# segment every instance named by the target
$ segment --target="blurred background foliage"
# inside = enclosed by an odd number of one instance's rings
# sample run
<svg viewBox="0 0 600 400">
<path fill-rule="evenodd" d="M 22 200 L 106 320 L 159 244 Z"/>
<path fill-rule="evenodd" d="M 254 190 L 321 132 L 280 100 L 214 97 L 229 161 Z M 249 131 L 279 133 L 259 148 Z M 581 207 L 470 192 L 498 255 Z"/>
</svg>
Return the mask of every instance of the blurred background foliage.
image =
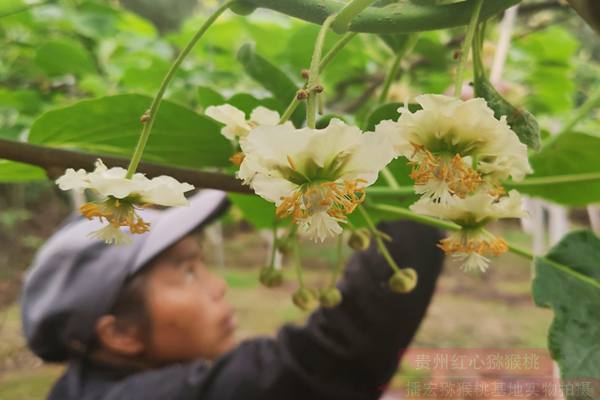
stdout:
<svg viewBox="0 0 600 400">
<path fill-rule="evenodd" d="M 219 2 L 191 0 L 37 0 L 0 0 L 0 137 L 50 146 L 129 157 L 141 128 L 139 120 L 173 59 Z M 318 27 L 268 10 L 259 10 L 248 17 L 228 13 L 212 27 L 183 64 L 169 88 L 144 157 L 155 162 L 195 168 L 231 171 L 227 160 L 234 150 L 219 133 L 220 126 L 202 114 L 206 106 L 229 102 L 248 112 L 260 103 L 282 112 L 303 82 L 299 72 L 308 66 Z M 600 121 L 597 110 L 577 124 L 576 131 L 561 131 L 600 85 L 600 40 L 562 1 L 523 0 L 502 80 L 495 86 L 514 105 L 528 109 L 539 119 L 546 145 L 532 159 L 536 176 L 600 171 Z M 6 307 L 5 324 L 0 329 L 6 347 L 0 347 L 0 373 L 9 371 L 0 398 L 38 398 L 58 371 L 53 369 L 29 376 L 12 373 L 11 365 L 36 365 L 30 356 L 23 356 L 24 346 L 18 334 L 18 314 L 14 304 L 22 274 L 32 255 L 70 210 L 70 199 L 54 187 L 41 168 L 0 159 L 0 307 Z M 529 270 L 525 263 L 511 256 L 481 278 L 446 272 L 431 317 L 417 339 L 417 346 L 490 346 L 543 347 L 551 312 L 533 308 L 529 296 Z M 247 313 L 242 316 L 243 336 L 272 332 L 280 322 L 303 319 L 287 302 L 291 286 L 269 295 L 257 293 L 255 275 L 235 266 L 261 266 L 266 252 L 256 234 L 249 235 L 246 219 L 259 228 L 271 226 L 272 207 L 254 196 L 231 195 L 237 207 L 225 218 L 228 262 L 235 267 L 226 272 L 237 305 Z M 367 128 L 388 115 L 396 105 L 381 109 L 378 97 L 394 55 L 392 48 L 376 35 L 359 34 L 337 55 L 323 73 L 326 112 Z M 406 57 L 384 103 L 402 103 L 421 93 L 449 93 L 454 80 L 455 54 L 461 44 L 464 28 L 420 33 L 414 50 Z M 580 183 L 551 187 L 525 187 L 522 191 L 564 204 L 577 206 L 600 201 L 600 184 Z M 499 33 L 498 18 L 489 21 L 484 53 L 486 67 L 491 65 Z M 306 254 L 307 266 L 319 267 L 334 250 L 330 242 Z M 528 246 L 530 241 L 515 225 L 501 226 L 506 236 Z M 406 165 L 399 159 L 390 166 L 402 185 L 409 185 Z M 275 317 L 261 320 L 275 303 L 283 304 Z M 466 305 L 473 306 L 473 299 L 479 300 L 469 316 L 461 312 Z M 577 209 L 571 210 L 574 224 L 583 224 Z M 332 33 L 327 37 L 326 48 L 340 38 Z M 304 115 L 297 113 L 293 121 L 300 125 Z M 248 249 L 258 249 L 254 259 Z M 30 392 L 23 388 L 32 381 Z M 252 312 L 249 305 L 262 311 Z"/>
</svg>

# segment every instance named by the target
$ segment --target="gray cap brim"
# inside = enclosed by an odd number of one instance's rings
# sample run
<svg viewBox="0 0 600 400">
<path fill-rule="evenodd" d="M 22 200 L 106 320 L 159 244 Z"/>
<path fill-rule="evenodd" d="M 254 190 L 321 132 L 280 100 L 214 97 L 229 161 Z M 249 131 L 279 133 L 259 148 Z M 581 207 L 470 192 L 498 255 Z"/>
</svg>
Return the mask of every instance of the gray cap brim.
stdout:
<svg viewBox="0 0 600 400">
<path fill-rule="evenodd" d="M 149 232 L 139 235 L 131 235 L 132 243 L 128 245 L 108 245 L 101 241 L 88 237 L 89 233 L 104 226 L 100 221 L 83 219 L 72 220 L 56 232 L 37 253 L 25 279 L 22 298 L 22 322 L 28 345 L 40 357 L 48 361 L 63 361 L 68 359 L 71 353 L 84 351 L 94 337 L 96 320 L 101 316 L 109 313 L 125 281 L 161 252 L 192 231 L 204 225 L 226 209 L 227 201 L 225 192 L 213 190 L 204 190 L 189 198 L 189 205 L 161 210 L 146 209 L 138 211 L 142 218 L 151 224 Z"/>
</svg>

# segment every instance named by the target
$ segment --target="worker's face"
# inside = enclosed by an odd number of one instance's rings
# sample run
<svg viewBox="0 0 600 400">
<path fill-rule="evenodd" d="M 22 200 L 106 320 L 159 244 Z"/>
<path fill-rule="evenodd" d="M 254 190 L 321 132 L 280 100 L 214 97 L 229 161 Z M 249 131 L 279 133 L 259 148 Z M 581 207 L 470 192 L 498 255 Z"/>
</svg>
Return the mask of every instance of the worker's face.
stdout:
<svg viewBox="0 0 600 400">
<path fill-rule="evenodd" d="M 195 237 L 187 236 L 165 251 L 152 263 L 146 286 L 146 302 L 151 322 L 151 329 L 145 354 L 154 362 L 163 363 L 188 360 L 199 358 L 214 359 L 233 348 L 236 344 L 234 334 L 236 323 L 232 308 L 224 298 L 227 287 L 223 279 L 206 269 L 201 260 L 200 247 Z"/>
</svg>

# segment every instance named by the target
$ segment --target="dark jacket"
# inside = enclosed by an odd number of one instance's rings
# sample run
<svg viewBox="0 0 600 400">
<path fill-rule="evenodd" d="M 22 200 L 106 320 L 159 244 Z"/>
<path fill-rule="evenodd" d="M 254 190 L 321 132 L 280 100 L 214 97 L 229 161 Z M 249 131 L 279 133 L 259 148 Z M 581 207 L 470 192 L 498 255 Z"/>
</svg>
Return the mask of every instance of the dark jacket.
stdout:
<svg viewBox="0 0 600 400">
<path fill-rule="evenodd" d="M 126 399 L 155 400 L 231 400 L 235 399 L 310 400 L 330 399 L 357 400 L 378 399 L 397 368 L 400 357 L 412 339 L 424 315 L 433 293 L 444 256 L 436 246 L 441 234 L 434 229 L 408 221 L 382 223 L 379 227 L 394 239 L 386 245 L 400 266 L 416 268 L 420 279 L 415 290 L 408 294 L 396 294 L 387 289 L 387 281 L 393 272 L 373 245 L 365 252 L 356 253 L 351 257 L 339 286 L 343 296 L 343 302 L 334 308 L 315 310 L 304 327 L 288 325 L 281 328 L 276 338 L 258 338 L 242 342 L 237 348 L 213 363 L 200 360 L 145 372 L 129 373 L 92 365 L 82 360 L 72 360 L 67 371 L 54 387 L 48 399 L 53 400 L 122 400 Z"/>
</svg>

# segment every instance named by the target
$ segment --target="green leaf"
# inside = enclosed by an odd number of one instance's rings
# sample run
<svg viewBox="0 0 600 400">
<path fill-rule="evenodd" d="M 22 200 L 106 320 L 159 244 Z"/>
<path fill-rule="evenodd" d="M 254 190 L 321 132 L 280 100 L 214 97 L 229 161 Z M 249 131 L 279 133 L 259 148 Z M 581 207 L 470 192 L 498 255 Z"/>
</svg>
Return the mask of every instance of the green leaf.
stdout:
<svg viewBox="0 0 600 400">
<path fill-rule="evenodd" d="M 222 105 L 225 101 L 224 97 L 218 92 L 210 87 L 204 86 L 200 86 L 197 91 L 198 95 L 198 104 L 204 109 L 210 106 Z"/>
<path fill-rule="evenodd" d="M 249 222 L 257 229 L 263 229 L 272 227 L 275 221 L 275 211 L 276 209 L 274 203 L 269 202 L 256 195 L 248 195 L 232 193 L 229 193 L 229 198 L 235 206 L 236 206 L 241 210 L 245 219 Z"/>
<path fill-rule="evenodd" d="M 263 106 L 270 109 L 277 109 L 278 103 L 274 98 L 270 98 L 258 99 L 250 94 L 242 93 L 238 93 L 226 100 L 225 102 L 245 112 L 247 119 L 255 108 L 259 106 Z"/>
<path fill-rule="evenodd" d="M 0 183 L 10 183 L 27 182 L 37 180 L 46 180 L 46 174 L 43 168 L 27 164 L 5 160 L 0 159 Z"/>
<path fill-rule="evenodd" d="M 80 75 L 87 73 L 94 73 L 96 70 L 93 60 L 90 54 L 79 42 L 64 38 L 47 41 L 38 48 L 35 60 L 38 66 L 46 75 L 51 77 L 69 74 Z"/>
<path fill-rule="evenodd" d="M 379 35 L 386 45 L 395 53 L 402 49 L 410 37 L 409 35 L 405 34 L 382 34 Z"/>
<path fill-rule="evenodd" d="M 80 149 L 86 151 L 130 157 L 139 137 L 141 130 L 140 116 L 147 110 L 152 100 L 149 96 L 127 94 L 82 101 L 73 105 L 47 112 L 34 122 L 29 135 L 30 142 L 49 146 Z M 228 159 L 232 151 L 230 144 L 220 133 L 220 125 L 211 119 L 168 101 L 163 100 L 145 150 L 144 159 L 157 162 L 194 168 L 211 167 L 226 167 L 230 164 Z"/>
<path fill-rule="evenodd" d="M 537 258 L 535 263 L 536 273 L 533 283 L 533 296 L 536 304 L 540 307 L 551 308 L 554 312 L 554 319 L 549 331 L 548 340 L 549 348 L 553 358 L 559 363 L 562 380 L 573 380 L 577 382 L 597 382 L 600 376 L 600 320 L 600 240 L 591 231 L 577 231 L 566 236 L 543 258 Z M 596 392 L 589 397 L 566 396 L 570 399 L 597 398 L 600 394 Z M 565 269 L 558 268 L 553 262 L 565 265 Z"/>
<path fill-rule="evenodd" d="M 40 95 L 38 92 L 31 90 L 14 90 L 0 89 L 0 108 L 11 108 L 27 114 L 34 114 L 42 107 L 42 100 Z"/>
<path fill-rule="evenodd" d="M 296 95 L 298 89 L 296 85 L 284 72 L 267 60 L 255 52 L 254 47 L 250 44 L 244 44 L 238 52 L 237 57 L 242 64 L 249 75 L 258 82 L 276 98 L 279 104 L 278 111 L 282 113 Z M 292 115 L 291 119 L 296 126 L 300 126 L 304 120 L 305 113 L 304 104 L 301 104 Z"/>
<path fill-rule="evenodd" d="M 505 182 L 506 187 L 518 189 L 522 193 L 546 199 L 561 204 L 575 206 L 581 206 L 592 203 L 600 202 L 600 155 L 600 137 L 581 133 L 566 133 L 552 139 L 537 153 L 531 156 L 530 160 L 534 173 L 528 176 L 521 182 Z"/>
<path fill-rule="evenodd" d="M 501 96 L 485 76 L 476 76 L 474 88 L 476 96 L 484 98 L 487 102 L 489 107 L 494 110 L 494 114 L 497 119 L 506 116 L 508 124 L 517 135 L 520 141 L 529 147 L 538 150 L 540 146 L 540 128 L 534 116 L 526 110 L 522 109 L 517 109 Z"/>
<path fill-rule="evenodd" d="M 380 105 L 372 111 L 367 118 L 365 129 L 367 131 L 373 131 L 378 123 L 384 120 L 390 120 L 397 121 L 401 114 L 398 111 L 398 109 L 404 107 L 404 103 L 395 102 Z M 412 103 L 407 106 L 411 112 L 415 112 L 421 109 L 421 106 L 418 104 Z"/>
</svg>

